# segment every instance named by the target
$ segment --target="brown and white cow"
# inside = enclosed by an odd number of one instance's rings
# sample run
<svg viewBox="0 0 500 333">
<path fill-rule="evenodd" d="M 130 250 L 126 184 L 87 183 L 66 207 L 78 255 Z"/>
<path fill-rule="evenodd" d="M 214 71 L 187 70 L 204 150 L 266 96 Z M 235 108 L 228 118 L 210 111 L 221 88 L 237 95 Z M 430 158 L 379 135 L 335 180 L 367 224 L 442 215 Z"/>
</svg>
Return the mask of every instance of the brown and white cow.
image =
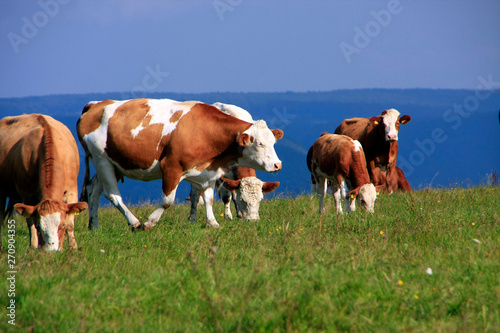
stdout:
<svg viewBox="0 0 500 333">
<path fill-rule="evenodd" d="M 74 249 L 78 247 L 74 234 L 74 215 L 87 208 L 87 202 L 77 202 L 78 195 L 77 180 L 79 168 L 79 155 L 75 140 L 67 127 L 50 116 L 35 114 L 2 118 L 0 122 L 0 221 L 3 221 L 10 212 L 5 209 L 5 204 L 9 199 L 9 207 L 26 217 L 30 235 L 30 246 L 34 248 L 40 247 L 45 250 L 56 250 L 62 249 L 65 232 L 67 233 L 70 247 Z"/>
<path fill-rule="evenodd" d="M 394 109 L 382 111 L 382 115 L 369 118 L 354 118 L 346 119 L 335 129 L 335 134 L 341 134 L 346 135 L 360 142 L 364 150 L 369 173 L 371 178 L 373 177 L 374 169 L 378 167 L 389 175 L 388 179 L 391 179 L 391 173 L 396 169 L 392 166 L 396 165 L 398 149 L 397 143 L 400 124 L 407 124 L 412 118 L 408 115 L 400 116 L 400 112 Z M 392 193 L 392 186 L 386 184 L 389 193 Z"/>
<path fill-rule="evenodd" d="M 363 210 L 373 212 L 378 188 L 372 184 L 367 170 L 365 156 L 361 144 L 347 136 L 327 133 L 322 133 L 312 146 L 311 151 L 310 169 L 317 185 L 317 193 L 319 196 L 319 211 L 323 213 L 323 201 L 327 191 L 327 182 L 331 180 L 333 195 L 335 200 L 337 212 L 342 213 L 342 206 L 341 199 L 345 199 L 345 208 L 347 212 L 356 210 L 356 200 Z"/>
<path fill-rule="evenodd" d="M 274 191 L 280 184 L 280 182 L 264 182 L 257 178 L 255 170 L 247 167 L 238 166 L 232 168 L 230 172 L 221 177 L 216 183 L 216 188 L 219 195 L 225 206 L 225 218 L 233 219 L 230 207 L 231 200 L 235 205 L 237 213 L 237 217 L 247 221 L 255 221 L 260 220 L 259 209 L 264 194 Z M 196 207 L 197 203 L 192 201 L 191 204 L 191 213 L 190 220 L 196 219 Z M 196 192 L 192 190 L 191 194 L 191 198 L 200 196 Z"/>
<path fill-rule="evenodd" d="M 238 119 L 222 112 L 213 106 L 194 101 L 180 102 L 167 99 L 134 99 L 136 100 L 91 102 L 85 107 L 77 124 L 77 131 L 81 143 L 94 165 L 96 173 L 91 183 L 89 228 L 97 228 L 99 199 L 102 193 L 120 210 L 132 228 L 151 228 L 155 226 L 165 209 L 172 205 L 179 182 L 185 180 L 202 190 L 206 211 L 207 226 L 219 227 L 212 210 L 214 183 L 233 166 L 242 165 L 269 172 L 279 171 L 282 165 L 274 149 L 275 142 L 283 136 L 282 130 L 270 130 L 262 119 L 252 124 Z M 162 198 L 160 206 L 150 215 L 144 226 L 124 204 L 118 189 L 117 180 L 123 177 L 146 181 L 162 178 Z"/>
<path fill-rule="evenodd" d="M 231 199 L 236 207 L 238 218 L 255 221 L 260 219 L 259 213 L 260 203 L 263 198 L 263 194 L 272 192 L 279 186 L 280 182 L 263 182 L 256 177 L 256 173 L 254 169 L 242 166 L 233 167 L 233 168 L 216 182 L 216 189 L 221 199 L 225 205 L 225 218 L 233 219 L 230 207 Z M 211 105 L 216 107 L 223 112 L 239 119 L 252 123 L 254 122 L 253 118 L 247 110 L 234 105 L 217 102 Z M 191 206 L 189 221 L 196 221 L 196 216 L 198 203 L 204 200 L 199 200 L 201 192 L 192 186 L 190 194 Z"/>
</svg>

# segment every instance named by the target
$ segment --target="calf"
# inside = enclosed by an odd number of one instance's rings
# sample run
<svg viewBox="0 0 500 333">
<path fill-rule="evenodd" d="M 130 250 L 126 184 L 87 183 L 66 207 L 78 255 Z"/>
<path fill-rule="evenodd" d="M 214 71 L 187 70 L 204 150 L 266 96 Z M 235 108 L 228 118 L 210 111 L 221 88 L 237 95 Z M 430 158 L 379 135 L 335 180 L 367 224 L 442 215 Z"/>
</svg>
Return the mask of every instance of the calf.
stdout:
<svg viewBox="0 0 500 333">
<path fill-rule="evenodd" d="M 212 210 L 213 192 L 216 180 L 229 171 L 231 167 L 241 165 L 269 172 L 281 170 L 281 163 L 274 149 L 275 142 L 283 136 L 283 131 L 269 129 L 263 120 L 249 123 L 223 113 L 213 106 L 198 102 L 179 102 L 167 99 L 158 100 L 150 99 L 136 99 L 125 101 L 116 101 L 108 100 L 90 103 L 85 107 L 77 124 L 77 132 L 83 147 L 95 166 L 96 174 L 93 179 L 86 177 L 84 185 L 91 184 L 89 228 L 97 228 L 99 199 L 102 193 L 122 212 L 132 229 L 142 228 L 146 229 L 154 227 L 164 211 L 173 203 L 179 182 L 184 179 L 202 191 L 206 210 L 207 226 L 219 227 Z M 136 217 L 123 203 L 116 180 L 124 177 L 146 181 L 162 178 L 162 198 L 160 206 L 149 216 L 148 221 L 143 224 Z"/>
<path fill-rule="evenodd" d="M 65 232 L 68 236 L 69 246 L 73 249 L 77 249 L 77 244 L 74 234 L 74 216 L 88 207 L 86 202 L 77 202 L 78 195 L 77 180 L 79 168 L 79 155 L 75 140 L 67 127 L 49 116 L 36 114 L 2 118 L 0 124 L 0 221 L 4 220 L 14 209 L 26 217 L 30 235 L 30 246 L 50 251 L 62 249 Z M 4 207 L 9 199 L 8 210 Z"/>
<path fill-rule="evenodd" d="M 319 211 L 323 213 L 323 201 L 327 191 L 327 181 L 331 181 L 333 194 L 335 200 L 337 212 L 342 213 L 342 208 L 341 199 L 345 199 L 345 208 L 347 212 L 355 211 L 356 207 L 355 202 L 357 201 L 363 210 L 373 212 L 377 191 L 376 187 L 371 183 L 366 166 L 365 156 L 361 144 L 357 141 L 343 135 L 338 135 L 327 133 L 323 133 L 315 142 L 311 148 L 311 160 L 310 169 L 317 185 L 317 192 L 319 196 Z"/>
</svg>

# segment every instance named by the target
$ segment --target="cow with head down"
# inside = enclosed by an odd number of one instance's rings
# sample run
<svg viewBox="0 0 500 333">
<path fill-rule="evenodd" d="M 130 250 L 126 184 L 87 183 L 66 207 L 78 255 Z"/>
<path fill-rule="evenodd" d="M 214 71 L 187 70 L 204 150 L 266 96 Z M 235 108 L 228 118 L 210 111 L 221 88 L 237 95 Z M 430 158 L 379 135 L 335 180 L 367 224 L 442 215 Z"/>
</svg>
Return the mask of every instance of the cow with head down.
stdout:
<svg viewBox="0 0 500 333">
<path fill-rule="evenodd" d="M 389 193 L 392 193 L 395 188 L 394 184 L 387 182 L 380 184 L 373 178 L 377 168 L 386 173 L 386 178 L 389 182 L 393 178 L 391 173 L 395 171 L 398 149 L 399 129 L 400 125 L 407 124 L 412 118 L 408 115 L 400 116 L 400 112 L 394 109 L 390 109 L 382 112 L 381 116 L 376 116 L 369 118 L 355 118 L 345 119 L 337 128 L 334 133 L 346 135 L 360 142 L 364 149 L 369 175 L 376 185 L 384 185 Z"/>
<path fill-rule="evenodd" d="M 93 189 L 88 195 L 90 199 L 90 211 L 89 228 L 98 228 L 98 213 L 99 200 L 102 193 L 120 210 L 133 230 L 153 228 L 165 210 L 173 204 L 179 181 L 186 180 L 202 192 L 205 205 L 207 227 L 219 227 L 212 210 L 215 181 L 235 166 L 241 165 L 268 172 L 280 171 L 282 165 L 274 149 L 274 143 L 283 136 L 283 131 L 269 129 L 265 121 L 261 120 L 251 123 L 236 118 L 222 112 L 214 106 L 195 101 L 179 102 L 167 99 L 134 99 L 136 100 L 91 102 L 85 107 L 77 124 L 78 135 L 86 154 L 92 161 L 97 172 L 92 181 L 88 175 L 83 186 Z M 124 205 L 118 187 L 117 180 L 124 177 L 146 181 L 162 178 L 162 196 L 161 203 L 144 224 Z"/>
<path fill-rule="evenodd" d="M 255 169 L 242 166 L 234 167 L 216 182 L 216 189 L 225 206 L 225 218 L 232 220 L 233 218 L 230 207 L 231 200 L 235 205 L 238 218 L 255 221 L 260 219 L 259 213 L 260 203 L 263 198 L 263 194 L 272 192 L 279 186 L 280 182 L 264 182 L 257 178 Z M 234 105 L 218 102 L 211 104 L 223 112 L 237 118 L 252 123 L 255 122 L 249 112 L 242 108 Z M 200 191 L 192 186 L 190 196 L 191 206 L 190 221 L 196 221 L 197 206 L 200 201 Z"/>
<path fill-rule="evenodd" d="M 69 246 L 73 249 L 77 249 L 77 244 L 74 234 L 74 216 L 87 208 L 87 202 L 77 202 L 78 195 L 77 180 L 79 168 L 79 155 L 75 140 L 67 127 L 49 116 L 36 114 L 7 117 L 0 120 L 0 222 L 4 221 L 7 216 L 14 210 L 26 217 L 30 236 L 30 246 L 49 251 L 62 249 L 64 237 L 68 234 Z M 7 209 L 5 203 L 9 201 Z"/>
</svg>

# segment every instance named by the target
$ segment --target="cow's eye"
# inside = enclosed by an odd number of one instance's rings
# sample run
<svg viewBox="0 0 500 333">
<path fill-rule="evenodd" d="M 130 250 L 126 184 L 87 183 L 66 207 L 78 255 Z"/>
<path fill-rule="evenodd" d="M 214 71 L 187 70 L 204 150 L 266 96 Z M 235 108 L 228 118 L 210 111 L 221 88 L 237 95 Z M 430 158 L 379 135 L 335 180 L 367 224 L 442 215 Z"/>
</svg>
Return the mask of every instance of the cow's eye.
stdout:
<svg viewBox="0 0 500 333">
<path fill-rule="evenodd" d="M 262 143 L 260 142 L 256 144 L 258 145 L 257 146 L 261 148 L 264 148 L 266 146 Z"/>
</svg>

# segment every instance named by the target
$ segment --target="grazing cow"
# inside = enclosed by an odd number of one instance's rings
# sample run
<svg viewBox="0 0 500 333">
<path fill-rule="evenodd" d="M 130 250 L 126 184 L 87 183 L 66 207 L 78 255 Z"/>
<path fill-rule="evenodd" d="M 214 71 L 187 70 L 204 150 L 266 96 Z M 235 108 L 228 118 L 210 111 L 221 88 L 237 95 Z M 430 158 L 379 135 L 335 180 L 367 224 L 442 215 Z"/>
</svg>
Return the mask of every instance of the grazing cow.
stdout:
<svg viewBox="0 0 500 333">
<path fill-rule="evenodd" d="M 394 109 L 390 109 L 382 112 L 383 115 L 369 118 L 352 118 L 344 120 L 335 130 L 335 134 L 341 134 L 346 135 L 360 142 L 364 150 L 369 174 L 372 179 L 375 167 L 377 167 L 384 171 L 389 175 L 388 179 L 392 179 L 391 174 L 395 168 L 391 167 L 396 164 L 398 150 L 397 143 L 398 139 L 399 125 L 408 123 L 412 117 L 405 115 L 400 117 L 400 113 Z M 389 183 L 387 186 L 389 193 L 392 193 L 392 187 Z"/>
<path fill-rule="evenodd" d="M 317 184 L 317 192 L 319 196 L 319 208 L 320 214 L 323 210 L 323 201 L 327 191 L 327 181 L 331 181 L 333 194 L 335 200 L 337 212 L 342 213 L 342 209 L 341 198 L 345 199 L 346 212 L 355 211 L 356 207 L 356 200 L 360 204 L 361 208 L 370 212 L 374 212 L 374 205 L 378 188 L 371 183 L 366 166 L 365 156 L 361 144 L 347 136 L 327 133 L 322 133 L 312 146 L 311 151 L 310 169 Z"/>
<path fill-rule="evenodd" d="M 77 244 L 74 234 L 74 215 L 88 208 L 86 202 L 77 202 L 78 194 L 77 179 L 79 168 L 79 155 L 75 140 L 67 127 L 49 116 L 34 114 L 11 117 L 6 117 L 0 120 L 0 221 L 2 221 L 15 210 L 26 217 L 30 235 L 30 246 L 34 248 L 40 248 L 48 251 L 62 249 L 65 232 L 67 233 L 70 247 L 76 250 Z M 8 208 L 4 207 L 9 199 Z"/>
<path fill-rule="evenodd" d="M 240 167 L 233 167 L 230 172 L 221 177 L 216 183 L 216 188 L 222 201 L 225 203 L 225 218 L 233 219 L 230 207 L 231 199 L 234 203 L 237 211 L 237 217 L 247 221 L 255 221 L 260 220 L 259 211 L 260 203 L 263 198 L 263 194 L 273 192 L 280 184 L 280 182 L 264 182 L 257 178 L 255 170 L 251 168 L 238 166 Z M 197 203 L 191 199 L 191 211 L 190 220 L 196 220 L 196 209 Z M 191 198 L 199 198 L 199 193 L 193 187 L 191 193 Z"/>
<path fill-rule="evenodd" d="M 78 135 L 87 155 L 91 158 L 97 172 L 92 180 L 87 175 L 84 185 L 91 184 L 89 229 L 98 228 L 98 209 L 100 196 L 104 192 L 106 198 L 112 202 L 126 218 L 133 230 L 140 228 L 148 229 L 154 227 L 164 211 L 173 203 L 179 182 L 184 179 L 202 191 L 206 210 L 207 226 L 219 227 L 212 210 L 213 192 L 216 180 L 229 171 L 232 166 L 241 165 L 269 172 L 281 170 L 281 163 L 274 149 L 275 142 L 283 136 L 283 131 L 269 129 L 264 121 L 260 120 L 252 124 L 227 115 L 213 106 L 194 101 L 186 102 L 179 102 L 171 100 L 137 99 L 125 101 L 116 101 L 108 100 L 90 103 L 85 107 L 77 124 Z M 162 198 L 160 206 L 150 215 L 147 222 L 142 224 L 124 204 L 118 189 L 117 180 L 126 177 L 146 181 L 162 179 Z"/>
</svg>

